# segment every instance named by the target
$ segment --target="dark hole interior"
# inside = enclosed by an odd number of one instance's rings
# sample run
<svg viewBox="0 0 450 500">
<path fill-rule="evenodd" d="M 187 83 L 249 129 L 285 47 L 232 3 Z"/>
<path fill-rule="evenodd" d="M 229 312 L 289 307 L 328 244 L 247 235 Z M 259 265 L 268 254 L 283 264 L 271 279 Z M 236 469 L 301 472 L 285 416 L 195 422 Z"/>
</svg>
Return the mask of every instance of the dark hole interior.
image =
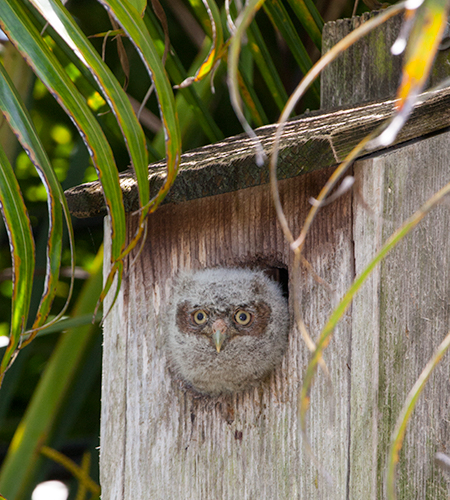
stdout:
<svg viewBox="0 0 450 500">
<path fill-rule="evenodd" d="M 288 270 L 284 268 L 279 268 L 271 267 L 264 270 L 264 271 L 270 278 L 279 283 L 282 289 L 283 295 L 287 300 L 289 297 L 289 275 Z"/>
</svg>

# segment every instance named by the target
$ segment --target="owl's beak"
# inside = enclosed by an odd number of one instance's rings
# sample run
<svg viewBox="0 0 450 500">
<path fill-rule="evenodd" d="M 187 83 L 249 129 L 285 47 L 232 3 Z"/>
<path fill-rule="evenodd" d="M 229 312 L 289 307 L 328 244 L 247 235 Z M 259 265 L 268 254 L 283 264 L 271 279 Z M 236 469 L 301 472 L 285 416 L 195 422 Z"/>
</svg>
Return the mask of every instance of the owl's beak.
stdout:
<svg viewBox="0 0 450 500">
<path fill-rule="evenodd" d="M 214 322 L 212 326 L 213 331 L 212 338 L 214 345 L 215 346 L 218 353 L 220 353 L 220 351 L 226 337 L 225 333 L 227 328 L 226 324 L 223 320 L 219 319 Z"/>
</svg>

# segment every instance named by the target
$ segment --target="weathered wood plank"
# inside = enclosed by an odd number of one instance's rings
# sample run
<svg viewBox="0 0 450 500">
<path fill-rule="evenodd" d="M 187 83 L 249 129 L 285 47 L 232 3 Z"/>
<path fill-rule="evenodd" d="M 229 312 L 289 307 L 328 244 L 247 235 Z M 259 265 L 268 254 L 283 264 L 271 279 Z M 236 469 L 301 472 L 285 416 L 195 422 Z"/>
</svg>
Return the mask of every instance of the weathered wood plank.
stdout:
<svg viewBox="0 0 450 500">
<path fill-rule="evenodd" d="M 121 293 L 121 300 L 117 302 L 106 318 L 106 322 L 110 325 L 107 329 L 108 335 L 104 334 L 102 372 L 102 395 L 100 441 L 102 444 L 100 450 L 100 482 L 102 490 L 102 498 L 110 500 L 123 500 L 124 483 L 126 479 L 123 474 L 116 473 L 123 470 L 124 458 L 127 446 L 126 439 L 126 399 L 127 349 L 129 316 L 126 306 L 126 295 Z M 111 261 L 110 248 L 110 239 L 106 237 L 104 247 L 104 270 L 108 269 Z M 106 297 L 104 305 L 105 311 L 109 310 L 112 300 L 111 293 Z M 105 218 L 104 235 L 110 235 L 110 226 L 108 218 Z M 108 273 L 103 272 L 105 281 Z"/>
<path fill-rule="evenodd" d="M 367 102 L 388 100 L 395 97 L 403 62 L 403 55 L 393 56 L 390 50 L 398 35 L 404 16 L 400 14 L 390 19 L 350 47 L 323 71 L 321 82 L 321 109 L 330 109 L 341 106 L 360 105 Z M 349 19 L 341 19 L 326 23 L 322 34 L 323 38 L 322 53 L 327 53 L 336 43 L 369 19 L 377 15 L 373 12 Z"/>
<path fill-rule="evenodd" d="M 297 332 L 291 332 L 289 349 L 281 369 L 262 390 L 218 401 L 197 400 L 174 384 L 166 366 L 160 322 L 171 276 L 179 269 L 261 262 L 275 266 L 291 266 L 291 258 L 275 220 L 267 187 L 262 187 L 164 207 L 151 217 L 149 235 L 144 251 L 125 281 L 117 307 L 127 311 L 131 320 L 117 330 L 118 317 L 108 316 L 105 326 L 105 355 L 107 359 L 110 393 L 104 393 L 102 420 L 108 420 L 113 408 L 125 408 L 102 437 L 102 461 L 115 457 L 102 471 L 103 484 L 126 485 L 122 498 L 256 498 L 330 498 L 330 491 L 305 454 L 298 428 L 296 397 L 309 356 Z M 345 319 L 326 355 L 335 386 L 336 420 L 334 428 L 329 421 L 330 400 L 320 377 L 313 390 L 309 424 L 310 440 L 322 464 L 334 474 L 333 498 L 383 498 L 385 456 L 392 428 L 407 393 L 449 326 L 449 288 L 448 208 L 444 206 L 431 214 L 421 227 L 381 266 L 355 300 L 351 317 Z M 363 198 L 354 197 L 354 235 L 351 231 L 351 209 L 348 198 L 324 210 L 315 225 L 305 253 L 317 272 L 326 278 L 340 297 L 353 276 L 352 243 L 354 239 L 356 272 L 360 271 L 384 239 L 432 193 L 450 179 L 443 154 L 437 162 L 437 151 L 447 152 L 450 140 L 448 133 L 355 165 L 355 175 Z M 443 361 L 411 423 L 405 448 L 406 461 L 400 463 L 400 498 L 446 498 L 445 479 L 431 465 L 434 451 L 449 451 L 449 361 Z M 317 172 L 311 176 L 281 182 L 282 197 L 291 223 L 297 231 L 306 213 L 308 197 L 316 195 L 328 172 Z M 304 319 L 313 335 L 319 331 L 330 310 L 332 299 L 310 276 L 304 273 L 301 294 Z M 118 444 L 124 431 L 126 444 L 123 464 L 119 459 Z M 350 423 L 348 412 L 350 400 L 352 413 Z"/>
<path fill-rule="evenodd" d="M 372 31 L 363 38 L 351 46 L 333 62 L 326 69 L 322 74 L 321 83 L 321 109 L 332 109 L 337 107 L 355 105 L 376 101 L 390 100 L 396 96 L 401 77 L 404 54 L 394 56 L 391 52 L 391 48 L 398 36 L 403 22 L 403 14 L 399 14 Z M 377 16 L 378 12 L 372 11 L 350 19 L 341 19 L 325 23 L 322 35 L 323 37 L 322 53 L 326 53 L 339 41 L 372 17 Z M 429 89 L 440 84 L 450 76 L 449 60 L 450 56 L 450 48 L 438 51 L 432 70 L 425 88 Z"/>
<path fill-rule="evenodd" d="M 112 426 L 102 433 L 102 483 L 106 485 L 111 477 L 124 486 L 123 499 L 151 498 L 156 499 L 242 499 L 347 498 L 349 423 L 349 349 L 350 319 L 344 321 L 326 357 L 334 382 L 335 400 L 330 400 L 321 375 L 315 385 L 309 427 L 309 439 L 322 464 L 335 475 L 335 483 L 331 488 L 319 476 L 304 449 L 298 427 L 297 398 L 302 377 L 309 355 L 299 334 L 293 330 L 290 335 L 288 351 L 282 365 L 268 382 L 253 390 L 227 398 L 196 398 L 182 389 L 172 378 L 167 368 L 161 322 L 172 276 L 181 269 L 253 264 L 290 268 L 292 257 L 276 221 L 268 186 L 261 186 L 241 191 L 162 207 L 149 218 L 149 234 L 142 255 L 128 272 L 115 308 L 127 311 L 128 323 L 122 318 L 123 331 L 117 332 L 116 316 L 107 316 L 105 324 L 105 365 L 124 370 L 126 381 L 115 385 L 116 395 L 110 400 L 108 392 L 103 398 L 103 420 L 113 411 L 111 405 L 126 406 L 118 432 L 119 438 L 124 431 L 126 445 L 122 464 L 115 460 L 112 467 L 107 461 L 117 450 L 116 432 Z M 352 277 L 350 195 L 321 212 L 307 245 L 306 254 L 315 270 L 323 276 L 340 297 Z M 327 170 L 281 182 L 281 193 L 292 228 L 298 231 L 309 207 L 307 199 L 317 194 L 330 173 Z M 334 299 L 309 274 L 303 273 L 301 286 L 302 306 L 305 322 L 314 335 L 322 325 Z M 113 385 L 114 379 L 106 374 L 104 387 Z M 335 423 L 329 420 L 335 403 Z M 115 498 L 112 492 L 106 495 L 104 489 L 103 499 Z M 129 225 L 129 235 L 133 234 L 133 224 Z"/>
<path fill-rule="evenodd" d="M 148 238 L 141 256 L 127 273 L 114 311 L 105 321 L 104 379 L 102 405 L 101 468 L 104 499 L 236 499 L 342 499 L 385 499 L 383 487 L 387 449 L 393 425 L 406 395 L 450 325 L 450 249 L 448 244 L 449 212 L 446 206 L 439 207 L 373 273 L 338 328 L 325 356 L 334 383 L 334 400 L 330 399 L 320 371 L 313 388 L 307 433 L 320 463 L 335 477 L 334 485 L 329 488 L 306 454 L 298 426 L 297 397 L 305 368 L 310 356 L 294 327 L 289 335 L 289 347 L 282 365 L 262 387 L 228 398 L 196 398 L 174 382 L 167 368 L 161 324 L 173 274 L 183 269 L 254 264 L 287 268 L 292 273 L 292 255 L 277 224 L 268 189 L 266 169 L 256 169 L 248 139 L 240 137 L 185 155 L 184 166 L 170 201 L 150 217 Z M 335 303 L 380 245 L 425 199 L 450 180 L 448 154 L 450 138 L 448 132 L 359 162 L 355 167 L 356 186 L 353 198 L 348 194 L 320 212 L 306 243 L 305 255 L 317 273 L 335 289 L 335 297 L 303 270 L 300 284 L 289 283 L 300 288 L 302 316 L 313 337 L 320 331 Z M 293 179 L 280 181 L 281 196 L 292 231 L 297 234 L 309 208 L 308 197 L 316 196 L 332 170 L 314 170 L 337 162 L 368 130 L 393 104 L 364 105 L 366 119 L 358 109 L 307 117 L 291 122 L 280 165 L 280 176 Z M 434 451 L 450 452 L 450 414 L 449 360 L 444 360 L 431 380 L 411 421 L 399 467 L 399 498 L 447 498 L 448 484 L 433 464 Z M 447 126 L 449 90 L 435 94 L 434 100 L 420 107 L 398 141 L 403 142 Z M 135 203 L 134 181 L 125 175 L 122 179 L 126 203 Z M 98 199 L 98 184 L 80 190 L 90 201 Z M 265 127 L 266 145 L 269 149 L 274 128 Z M 134 234 L 135 217 L 128 216 L 129 237 Z M 153 190 L 162 182 L 161 170 L 156 169 Z M 329 417 L 334 404 L 335 424 Z"/>
<path fill-rule="evenodd" d="M 400 407 L 413 384 L 450 328 L 450 252 L 449 239 L 450 213 L 447 206 L 441 205 L 388 257 L 381 267 L 380 314 L 380 336 L 379 389 L 378 411 L 379 415 L 379 485 L 385 459 L 382 452 L 387 443 Z M 429 381 L 410 424 L 398 476 L 400 498 L 447 498 L 448 493 L 441 471 L 434 468 L 434 455 L 436 451 L 450 452 L 450 426 L 448 420 L 450 413 L 450 359 L 448 355 L 441 362 L 440 367 Z M 406 218 L 439 189 L 450 181 L 449 155 L 450 135 L 445 134 L 402 149 L 397 156 L 388 155 L 383 159 L 385 172 L 384 179 L 383 239 L 387 238 Z"/>
<path fill-rule="evenodd" d="M 448 282 L 450 267 L 448 244 L 449 211 L 442 207 L 430 215 L 374 272 L 354 301 L 352 308 L 351 363 L 351 412 L 349 498 L 385 499 L 384 483 L 387 453 L 393 428 L 407 394 L 450 325 L 449 318 L 450 301 Z M 416 142 L 357 163 L 354 168 L 356 183 L 353 209 L 354 225 L 353 229 L 355 270 L 359 273 L 390 234 L 430 196 L 450 180 L 450 171 L 447 151 L 450 139 L 448 133 Z M 410 424 L 399 467 L 398 498 L 447 498 L 448 489 L 442 474 L 434 468 L 434 451 L 449 452 L 450 440 L 448 417 L 450 394 L 448 383 L 450 362 L 444 359 L 437 375 L 433 377 Z M 400 77 L 400 58 L 393 58 L 388 50 L 399 32 L 400 17 L 396 17 L 359 43 L 326 71 L 322 83 L 323 106 L 333 106 L 394 96 Z M 325 50 L 361 23 L 361 18 L 328 23 L 324 32 Z M 432 85 L 448 74 L 448 65 L 442 62 L 449 55 L 447 50 L 437 56 L 440 62 L 428 84 Z M 421 308 L 426 309 L 434 328 L 419 316 Z M 439 261 L 439 271 L 433 270 L 425 264 Z"/>
<path fill-rule="evenodd" d="M 341 162 L 360 140 L 392 114 L 394 101 L 386 101 L 332 112 L 312 113 L 289 122 L 285 129 L 281 145 L 278 173 L 279 179 L 287 179 Z M 203 197 L 215 195 L 268 183 L 268 169 L 257 167 L 254 158 L 254 147 L 248 136 L 241 135 L 204 147 L 183 154 L 179 175 L 165 201 L 177 203 Z M 431 99 L 417 105 L 409 120 L 398 136 L 396 145 L 447 128 L 450 124 L 450 88 L 432 93 Z M 71 213 L 79 218 L 106 214 L 102 191 L 98 181 L 75 187 L 65 192 Z M 124 204 L 126 212 L 138 210 L 138 198 L 135 178 L 132 170 L 119 175 L 124 199 Z M 149 179 L 152 196 L 156 194 L 165 179 L 165 161 L 149 166 Z M 268 125 L 257 130 L 267 154 L 271 153 L 276 125 Z"/>
<path fill-rule="evenodd" d="M 352 397 L 350 498 L 379 498 L 384 498 L 386 456 L 394 425 L 409 391 L 450 327 L 450 252 L 449 241 L 450 213 L 448 206 L 440 205 L 385 260 L 364 287 L 353 305 L 352 359 Z M 380 245 L 423 203 L 450 180 L 449 158 L 450 134 L 446 133 L 357 164 L 355 174 L 363 198 L 355 198 L 355 219 L 354 228 L 356 273 L 360 272 Z M 448 417 L 450 410 L 450 357 L 446 356 L 429 382 L 411 419 L 398 469 L 398 498 L 447 498 L 448 490 L 444 475 L 433 466 L 435 451 L 450 452 L 450 425 Z M 372 212 L 367 210 L 365 203 L 371 208 Z"/>
<path fill-rule="evenodd" d="M 380 498 L 377 494 L 377 461 L 378 413 L 377 409 L 380 337 L 379 303 L 378 298 L 380 287 L 380 270 L 378 266 L 373 272 L 353 301 L 352 307 L 351 368 L 351 402 L 350 458 L 351 468 L 349 482 L 349 499 L 363 498 L 369 500 Z M 356 181 L 355 191 L 356 195 L 353 204 L 353 236 L 355 244 L 354 254 L 356 273 L 359 274 L 369 262 L 381 245 L 382 196 L 381 181 L 383 171 L 377 158 L 358 162 L 354 165 L 354 173 Z"/>
</svg>

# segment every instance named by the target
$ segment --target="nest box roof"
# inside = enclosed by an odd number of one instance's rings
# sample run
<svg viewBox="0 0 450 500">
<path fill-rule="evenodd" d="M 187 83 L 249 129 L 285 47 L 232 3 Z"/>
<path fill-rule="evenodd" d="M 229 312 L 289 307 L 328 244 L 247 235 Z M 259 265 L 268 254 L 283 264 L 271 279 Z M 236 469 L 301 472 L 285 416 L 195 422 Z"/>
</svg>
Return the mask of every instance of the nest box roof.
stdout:
<svg viewBox="0 0 450 500">
<path fill-rule="evenodd" d="M 289 178 L 340 163 L 362 138 L 392 115 L 395 101 L 390 100 L 329 112 L 314 112 L 289 121 L 285 126 L 280 144 L 277 173 L 280 180 Z M 242 134 L 182 154 L 179 173 L 165 201 L 176 203 L 243 189 L 270 182 L 267 162 L 263 167 L 256 166 L 254 144 L 248 136 Z M 418 105 L 396 139 L 397 144 L 439 131 L 450 125 L 450 88 L 425 94 L 431 97 Z M 96 181 L 71 188 L 65 192 L 71 213 L 78 217 L 89 217 L 107 214 L 100 183 Z M 120 183 L 126 212 L 139 209 L 137 183 L 133 171 L 129 170 L 120 174 Z M 165 160 L 149 165 L 149 177 L 151 196 L 156 195 L 165 178 Z M 256 132 L 268 157 L 271 153 L 277 124 L 260 127 Z"/>
</svg>

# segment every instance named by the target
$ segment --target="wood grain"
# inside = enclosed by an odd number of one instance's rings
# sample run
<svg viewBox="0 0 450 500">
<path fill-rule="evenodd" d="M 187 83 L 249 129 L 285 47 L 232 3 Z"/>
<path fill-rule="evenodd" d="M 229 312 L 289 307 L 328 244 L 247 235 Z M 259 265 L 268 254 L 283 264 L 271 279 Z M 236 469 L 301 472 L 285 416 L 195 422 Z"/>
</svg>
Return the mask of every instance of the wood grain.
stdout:
<svg viewBox="0 0 450 500">
<path fill-rule="evenodd" d="M 385 499 L 386 460 L 392 432 L 406 397 L 428 360 L 449 329 L 450 290 L 448 277 L 450 270 L 448 207 L 440 206 L 428 216 L 414 232 L 404 240 L 373 273 L 352 304 L 350 466 L 348 498 Z M 374 158 L 358 162 L 354 169 L 356 179 L 353 209 L 354 224 L 353 229 L 355 270 L 359 274 L 387 238 L 430 196 L 450 181 L 450 170 L 448 158 L 449 135 L 446 133 L 378 155 Z M 450 402 L 450 363 L 447 355 L 429 382 L 409 425 L 406 440 L 398 468 L 397 494 L 399 499 L 421 498 L 448 499 L 450 481 L 434 465 L 434 455 L 437 450 L 450 454 L 449 406 Z M 359 42 L 323 73 L 322 85 L 322 107 L 345 105 L 393 97 L 401 75 L 401 58 L 392 57 L 389 50 L 399 31 L 402 16 L 397 16 Z M 371 15 L 367 14 L 359 18 L 328 23 L 324 30 L 325 51 Z M 448 75 L 448 50 L 439 53 L 428 86 L 436 85 Z M 342 77 L 351 73 L 353 78 Z"/>
<path fill-rule="evenodd" d="M 105 366 L 103 384 L 102 435 L 102 472 L 103 498 L 117 498 L 116 488 L 123 484 L 122 498 L 182 499 L 329 498 L 345 498 L 348 469 L 350 323 L 348 318 L 343 322 L 326 358 L 334 380 L 334 400 L 329 396 L 321 375 L 314 389 L 309 428 L 309 439 L 321 462 L 336 478 L 331 488 L 318 475 L 303 447 L 297 419 L 297 395 L 309 355 L 297 331 L 291 330 L 289 348 L 282 365 L 265 384 L 254 390 L 228 398 L 196 398 L 177 384 L 167 369 L 161 321 L 172 277 L 178 270 L 223 265 L 261 265 L 290 268 L 291 256 L 278 227 L 267 186 L 174 205 L 165 205 L 151 217 L 148 238 L 141 256 L 129 271 L 114 309 L 127 312 L 119 321 L 116 315 L 107 316 L 105 324 Z M 340 297 L 352 278 L 351 198 L 347 195 L 321 214 L 312 231 L 306 254 L 317 273 L 327 280 Z M 317 194 L 330 172 L 326 170 L 281 183 L 282 197 L 294 231 L 298 231 L 308 208 L 308 198 Z M 335 299 L 305 271 L 301 282 L 302 309 L 307 327 L 316 335 Z M 118 457 L 110 461 L 111 455 L 122 453 L 121 441 L 124 434 L 125 446 L 122 465 Z M 125 411 L 111 417 L 112 406 Z M 125 370 L 125 375 L 114 373 L 114 366 Z M 109 480 L 113 475 L 116 484 L 109 489 Z"/>
<path fill-rule="evenodd" d="M 363 38 L 351 46 L 332 63 L 325 70 L 322 74 L 321 83 L 321 109 L 331 109 L 342 106 L 358 105 L 395 98 L 401 77 L 404 54 L 393 56 L 390 49 L 398 37 L 403 21 L 403 14 L 399 14 L 372 31 Z M 340 40 L 371 18 L 377 16 L 379 12 L 373 11 L 348 19 L 339 19 L 325 24 L 322 35 L 323 39 L 322 51 L 323 55 Z M 450 76 L 449 60 L 450 56 L 450 49 L 438 51 L 429 77 L 424 88 L 429 89 L 439 85 Z"/>
<path fill-rule="evenodd" d="M 392 116 L 395 101 L 389 100 L 339 110 L 306 114 L 287 123 L 280 144 L 278 175 L 279 179 L 286 179 L 338 164 L 369 133 Z M 247 135 L 240 135 L 182 154 L 180 172 L 165 201 L 176 203 L 225 193 L 269 183 L 268 168 L 256 166 L 253 141 Z M 450 125 L 450 88 L 442 90 L 426 94 L 430 99 L 418 103 L 408 121 L 396 138 L 395 146 L 445 129 Z M 76 217 L 89 217 L 106 214 L 102 189 L 100 183 L 96 181 L 71 188 L 65 192 L 70 211 Z M 125 211 L 134 211 L 139 208 L 137 186 L 133 171 L 129 170 L 119 175 Z M 149 180 L 151 196 L 156 196 L 166 177 L 165 161 L 149 165 Z M 256 130 L 267 156 L 271 155 L 277 124 L 272 124 Z"/>
<path fill-rule="evenodd" d="M 406 144 L 407 140 L 447 127 L 449 88 L 418 108 L 398 140 L 404 145 L 360 161 L 354 166 L 355 190 L 320 211 L 307 240 L 304 256 L 335 293 L 331 293 L 303 269 L 300 283 L 292 283 L 292 255 L 279 228 L 269 194 L 266 170 L 256 170 L 248 141 L 240 136 L 186 155 L 183 170 L 170 200 L 150 217 L 148 237 L 141 255 L 127 271 L 117 303 L 105 322 L 101 447 L 101 479 L 103 500 L 186 499 L 306 499 L 385 499 L 384 480 L 387 451 L 392 431 L 405 397 L 450 326 L 450 210 L 447 203 L 436 208 L 375 270 L 340 323 L 325 354 L 333 385 L 332 397 L 320 370 L 312 390 L 307 435 L 320 464 L 335 478 L 329 486 L 312 463 L 301 437 L 297 412 L 298 393 L 310 355 L 294 325 L 291 329 L 288 349 L 281 366 L 259 388 L 227 398 L 200 398 L 186 391 L 169 373 L 164 347 L 165 333 L 161 326 L 173 276 L 180 270 L 227 265 L 288 268 L 291 317 L 294 286 L 299 290 L 303 319 L 315 339 L 336 303 L 388 236 L 433 193 L 450 181 L 450 133 L 445 133 Z M 280 164 L 280 191 L 285 212 L 294 235 L 298 233 L 310 207 L 308 199 L 317 195 L 333 169 L 324 168 L 337 162 L 393 106 L 391 101 L 292 121 Z M 434 465 L 434 452 L 442 451 L 450 455 L 450 362 L 447 354 L 432 377 L 411 420 L 398 467 L 398 499 L 448 499 L 450 482 Z M 133 206 L 133 179 L 123 175 L 127 203 Z M 98 184 L 81 190 L 91 202 L 98 194 Z M 150 175 L 153 189 L 157 189 L 162 170 L 159 166 Z M 274 127 L 261 130 L 269 148 Z M 128 235 L 133 236 L 136 220 L 128 214 Z M 110 246 L 109 229 L 105 228 L 105 247 Z"/>
<path fill-rule="evenodd" d="M 449 241 L 450 213 L 448 205 L 443 204 L 434 209 L 414 232 L 405 238 L 382 263 L 356 299 L 353 305 L 351 455 L 350 498 L 356 498 L 364 492 L 365 498 L 383 498 L 387 452 L 395 423 L 408 393 L 450 328 L 450 252 Z M 355 175 L 365 201 L 371 208 L 372 213 L 356 197 L 354 230 L 356 273 L 360 272 L 373 254 L 389 236 L 433 194 L 450 181 L 448 156 L 450 137 L 447 133 L 355 165 Z M 398 469 L 398 498 L 447 498 L 449 482 L 434 465 L 434 455 L 438 450 L 450 454 L 450 358 L 447 354 L 429 381 L 410 421 Z"/>
<path fill-rule="evenodd" d="M 403 21 L 403 15 L 399 14 L 372 31 L 363 38 L 351 46 L 324 70 L 321 81 L 321 108 L 330 109 L 341 106 L 359 105 L 376 100 L 381 101 L 394 99 L 399 84 L 403 61 L 403 55 L 393 56 L 390 50 L 398 35 Z M 322 34 L 323 38 L 322 53 L 325 53 L 339 41 L 372 17 L 376 16 L 377 12 L 367 12 L 359 16 L 348 19 L 340 19 L 326 23 Z"/>
<path fill-rule="evenodd" d="M 102 412 L 102 481 L 105 498 L 368 498 L 383 498 L 385 463 L 391 432 L 406 395 L 449 327 L 450 250 L 448 245 L 449 209 L 444 205 L 437 208 L 386 260 L 365 285 L 339 327 L 325 356 L 333 379 L 334 399 L 330 398 L 320 372 L 313 390 L 308 426 L 309 439 L 320 462 L 336 480 L 331 488 L 318 474 L 305 451 L 298 428 L 297 396 L 309 355 L 297 331 L 293 328 L 284 362 L 266 385 L 232 398 L 195 398 L 174 381 L 166 366 L 161 318 L 173 275 L 180 269 L 255 264 L 292 268 L 292 258 L 277 225 L 267 187 L 260 187 L 160 208 L 150 219 L 149 235 L 142 254 L 128 273 L 113 314 L 106 318 L 103 407 Z M 450 180 L 450 170 L 445 159 L 450 143 L 447 133 L 355 165 L 357 188 L 353 204 L 349 195 L 322 211 L 308 239 L 306 255 L 315 270 L 336 290 L 335 298 L 303 270 L 301 285 L 301 306 L 308 329 L 316 337 L 333 306 L 354 278 L 353 266 L 358 273 L 384 241 L 423 201 Z M 432 463 L 435 451 L 450 452 L 449 414 L 450 410 L 449 359 L 444 359 L 430 382 L 410 424 L 399 468 L 399 498 L 447 498 L 445 479 Z M 293 230 L 298 231 L 308 208 L 307 199 L 317 193 L 329 174 L 326 170 L 280 183 L 283 203 Z M 134 233 L 130 217 L 129 235 Z"/>
</svg>

